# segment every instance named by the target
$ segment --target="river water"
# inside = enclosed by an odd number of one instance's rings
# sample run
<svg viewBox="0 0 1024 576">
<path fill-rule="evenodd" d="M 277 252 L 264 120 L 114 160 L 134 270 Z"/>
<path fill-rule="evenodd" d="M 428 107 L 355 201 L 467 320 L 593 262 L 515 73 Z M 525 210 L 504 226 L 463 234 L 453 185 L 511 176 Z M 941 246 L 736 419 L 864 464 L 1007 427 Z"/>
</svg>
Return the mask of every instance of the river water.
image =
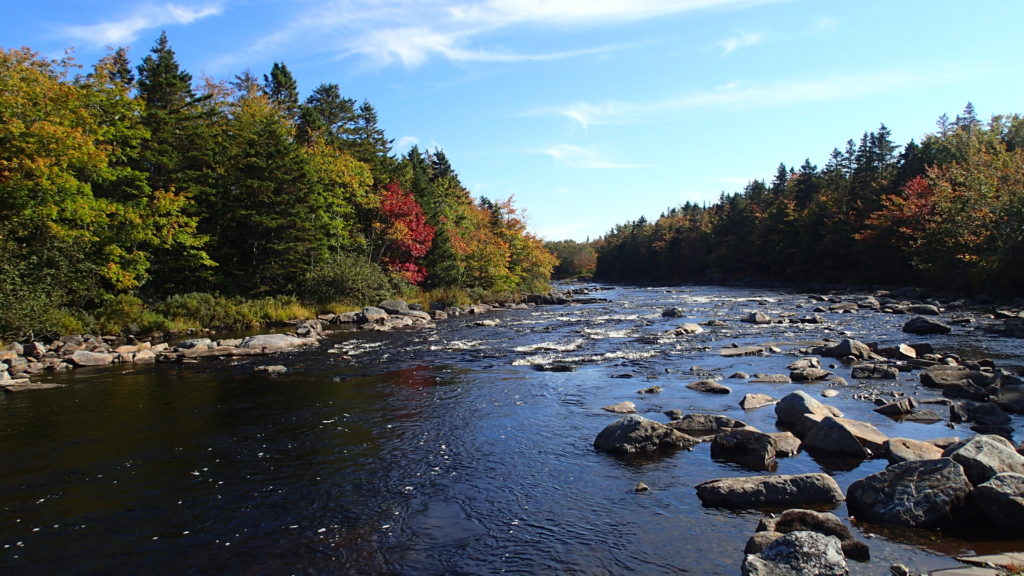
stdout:
<svg viewBox="0 0 1024 576">
<path fill-rule="evenodd" d="M 907 317 L 864 311 L 853 314 L 822 314 L 825 325 L 738 323 L 747 311 L 808 316 L 815 304 L 799 293 L 716 287 L 618 288 L 593 293 L 609 301 L 490 313 L 497 326 L 473 326 L 481 317 L 463 316 L 440 323 L 436 329 L 390 333 L 335 332 L 319 349 L 266 358 L 77 371 L 49 377 L 64 387 L 0 396 L 0 574 L 270 574 L 577 574 L 582 575 L 739 574 L 743 547 L 762 513 L 703 508 L 693 486 L 712 478 L 760 473 L 710 459 L 708 444 L 667 456 L 632 462 L 593 450 L 595 434 L 617 418 L 600 407 L 630 399 L 642 415 L 665 422 L 666 409 L 721 413 L 774 432 L 774 409 L 741 410 L 737 403 L 746 392 L 763 392 L 778 398 L 798 388 L 819 396 L 823 384 L 759 384 L 726 378 L 734 372 L 782 373 L 805 342 L 846 336 L 884 344 L 925 341 L 972 358 L 991 357 L 1002 367 L 1024 365 L 1021 341 L 993 338 L 960 326 L 950 336 L 912 337 L 899 331 Z M 871 562 L 850 562 L 851 574 L 883 574 L 896 561 L 924 571 L 954 565 L 951 554 L 1024 550 L 1023 541 L 982 541 L 854 525 L 854 533 L 871 545 Z M 832 371 L 851 382 L 829 401 L 852 418 L 871 422 L 888 435 L 923 439 L 972 434 L 967 428 L 896 422 L 873 412 L 863 392 L 935 395 L 917 386 L 917 374 L 903 374 L 898 382 L 857 383 L 841 364 Z M 828 471 L 845 490 L 852 481 L 884 468 L 884 460 L 853 465 L 816 461 L 803 453 L 779 461 L 778 474 Z M 768 343 L 783 353 L 726 359 L 717 353 L 724 346 Z M 666 336 L 679 323 L 723 319 L 729 326 L 690 336 Z M 715 376 L 734 391 L 726 396 L 687 390 L 687 382 Z M 284 364 L 289 372 L 273 376 L 253 369 L 265 364 Z M 575 366 L 572 372 L 539 371 L 536 366 L 555 363 Z M 685 318 L 662 319 L 662 309 L 681 306 Z M 652 384 L 664 388 L 660 394 L 636 394 Z M 650 492 L 633 492 L 638 481 L 651 486 Z M 845 505 L 833 511 L 845 520 Z"/>
</svg>

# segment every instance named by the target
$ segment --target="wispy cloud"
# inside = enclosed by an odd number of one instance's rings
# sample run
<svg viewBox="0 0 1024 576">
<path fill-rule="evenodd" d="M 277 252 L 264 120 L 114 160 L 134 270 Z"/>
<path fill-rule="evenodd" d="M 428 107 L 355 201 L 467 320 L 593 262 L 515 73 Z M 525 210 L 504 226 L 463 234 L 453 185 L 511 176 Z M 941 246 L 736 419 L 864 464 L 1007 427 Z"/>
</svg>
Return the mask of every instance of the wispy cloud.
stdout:
<svg viewBox="0 0 1024 576">
<path fill-rule="evenodd" d="M 836 32 L 839 27 L 839 21 L 836 19 L 828 17 L 822 17 L 817 20 L 812 27 L 812 32 L 816 34 L 828 34 Z"/>
<path fill-rule="evenodd" d="M 201 19 L 220 14 L 223 10 L 222 3 L 210 3 L 192 6 L 172 3 L 167 4 L 144 4 L 137 6 L 131 14 L 118 20 L 105 21 L 90 25 L 72 25 L 63 27 L 63 32 L 71 38 L 98 46 L 113 46 L 133 42 L 141 31 L 169 25 L 187 25 Z"/>
<path fill-rule="evenodd" d="M 737 36 L 731 37 L 721 41 L 717 44 L 723 51 L 723 55 L 727 55 L 739 49 L 756 45 L 762 42 L 766 38 L 766 34 L 760 33 L 740 32 Z"/>
<path fill-rule="evenodd" d="M 557 114 L 570 119 L 585 128 L 596 125 L 640 124 L 664 119 L 668 115 L 692 110 L 709 109 L 763 108 L 819 101 L 836 100 L 895 90 L 908 86 L 919 85 L 927 80 L 925 75 L 894 70 L 872 74 L 828 77 L 821 79 L 761 84 L 734 82 L 708 90 L 694 91 L 666 99 L 634 102 L 612 101 L 599 103 L 579 102 L 559 107 L 551 107 L 530 111 L 528 115 Z"/>
<path fill-rule="evenodd" d="M 621 163 L 609 161 L 600 153 L 571 144 L 561 144 L 542 149 L 537 151 L 549 156 L 556 161 L 572 168 L 601 169 L 626 169 L 650 167 L 650 165 Z"/>
</svg>

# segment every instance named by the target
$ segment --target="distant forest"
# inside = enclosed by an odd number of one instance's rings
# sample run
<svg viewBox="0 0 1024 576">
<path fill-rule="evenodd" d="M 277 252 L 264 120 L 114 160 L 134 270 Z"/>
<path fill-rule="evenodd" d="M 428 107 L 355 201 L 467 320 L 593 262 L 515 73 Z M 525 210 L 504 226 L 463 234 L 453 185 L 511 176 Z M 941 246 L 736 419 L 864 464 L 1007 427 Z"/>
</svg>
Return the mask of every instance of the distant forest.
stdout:
<svg viewBox="0 0 1024 576">
<path fill-rule="evenodd" d="M 117 329 L 119 321 L 149 318 L 147 329 L 172 328 L 181 302 L 205 302 L 216 309 L 229 299 L 288 297 L 321 306 L 336 302 L 366 304 L 388 295 L 408 293 L 412 285 L 435 291 L 458 291 L 465 296 L 545 289 L 556 260 L 527 229 L 510 200 L 474 199 L 443 152 L 414 149 L 396 158 L 371 103 L 346 97 L 337 83 L 320 84 L 301 100 L 297 81 L 283 62 L 261 76 L 245 71 L 226 82 L 194 78 L 181 68 L 165 33 L 134 67 L 125 48 L 114 50 L 90 68 L 82 67 L 69 58 L 51 61 L 28 49 L 0 49 L 0 329 L 0 337 L 40 333 L 69 333 L 94 328 L 108 317 L 107 329 Z"/>
<path fill-rule="evenodd" d="M 599 280 L 642 283 L 753 281 L 848 284 L 921 285 L 959 293 L 1019 296 L 1024 285 L 1024 119 L 1017 115 L 994 116 L 986 123 L 978 119 L 971 103 L 953 121 L 944 115 L 938 120 L 936 132 L 900 147 L 894 144 L 885 124 L 832 152 L 826 165 L 820 169 L 807 160 L 797 169 L 780 164 L 772 181 L 753 180 L 740 193 L 724 194 L 710 207 L 689 203 L 669 210 L 652 223 L 644 218 L 618 225 L 597 241 L 548 243 L 564 264 L 556 272 L 569 275 L 591 273 Z"/>
</svg>

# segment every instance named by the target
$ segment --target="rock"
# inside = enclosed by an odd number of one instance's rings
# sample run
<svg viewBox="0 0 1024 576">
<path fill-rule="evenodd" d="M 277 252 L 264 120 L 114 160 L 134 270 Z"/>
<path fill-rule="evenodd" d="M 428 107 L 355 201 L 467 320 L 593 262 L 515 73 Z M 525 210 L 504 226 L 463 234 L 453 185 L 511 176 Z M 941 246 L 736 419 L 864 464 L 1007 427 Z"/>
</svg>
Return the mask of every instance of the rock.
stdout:
<svg viewBox="0 0 1024 576">
<path fill-rule="evenodd" d="M 619 403 L 602 407 L 602 410 L 614 413 L 627 414 L 636 413 L 636 408 L 634 403 L 630 401 L 624 401 Z"/>
<path fill-rule="evenodd" d="M 1010 416 L 997 405 L 993 403 L 987 403 L 965 402 L 962 406 L 967 417 L 967 421 L 981 425 L 996 426 L 1002 426 L 1010 424 L 1011 420 Z"/>
<path fill-rule="evenodd" d="M 801 390 L 799 390 L 785 396 L 777 402 L 775 409 L 778 425 L 793 428 L 798 436 L 804 435 L 823 418 L 834 415 L 833 411 Z"/>
<path fill-rule="evenodd" d="M 951 331 L 950 327 L 940 322 L 920 316 L 916 316 L 905 323 L 902 328 L 903 332 L 919 335 L 947 334 Z"/>
<path fill-rule="evenodd" d="M 253 371 L 262 372 L 266 372 L 270 374 L 279 374 L 287 372 L 287 368 L 282 365 L 265 365 L 261 366 L 256 366 Z"/>
<path fill-rule="evenodd" d="M 913 527 L 932 528 L 949 524 L 965 503 L 972 488 L 961 465 L 948 458 L 934 460 L 908 461 L 895 464 L 883 470 L 852 483 L 847 492 L 847 505 L 850 512 L 860 520 L 888 523 Z"/>
<path fill-rule="evenodd" d="M 676 318 L 684 316 L 684 312 L 681 308 L 675 307 L 671 307 L 673 308 L 668 308 L 662 311 L 661 316 L 668 318 Z"/>
<path fill-rule="evenodd" d="M 138 364 L 143 364 L 154 363 L 157 358 L 157 354 L 150 349 L 141 350 L 134 355 L 132 359 L 133 363 Z"/>
<path fill-rule="evenodd" d="M 704 332 L 703 328 L 696 324 L 690 323 L 684 323 L 677 327 L 673 330 L 673 334 L 678 335 L 687 335 L 698 334 Z"/>
<path fill-rule="evenodd" d="M 482 327 L 495 327 L 500 325 L 500 321 L 496 319 L 491 319 L 487 320 L 482 320 L 476 321 L 472 323 L 473 326 Z"/>
<path fill-rule="evenodd" d="M 684 417 L 683 411 L 678 409 L 671 409 L 663 412 L 669 419 L 673 421 L 680 420 Z"/>
<path fill-rule="evenodd" d="M 319 342 L 314 338 L 307 339 L 298 337 L 288 334 L 264 334 L 247 337 L 243 339 L 238 348 L 245 350 L 260 350 L 264 353 L 270 353 L 289 350 L 305 346 L 317 344 Z"/>
<path fill-rule="evenodd" d="M 757 311 L 755 312 L 751 312 L 747 315 L 740 319 L 741 322 L 757 324 L 771 324 L 771 319 L 767 315 L 762 312 Z"/>
<path fill-rule="evenodd" d="M 766 530 L 755 532 L 748 540 L 744 548 L 744 554 L 758 554 L 764 550 L 767 546 L 784 534 Z"/>
<path fill-rule="evenodd" d="M 736 463 L 753 470 L 761 471 L 775 469 L 775 442 L 772 436 L 759 431 L 747 428 L 743 428 L 719 433 L 713 439 L 711 445 L 711 457 Z"/>
<path fill-rule="evenodd" d="M 860 561 L 867 561 L 870 557 L 869 548 L 866 544 L 854 538 L 848 527 L 836 516 L 831 513 L 800 509 L 789 509 L 774 517 L 763 517 L 757 527 L 757 533 L 764 532 L 779 534 L 785 534 L 797 531 L 809 531 L 828 536 L 833 536 L 840 540 L 844 556 Z"/>
<path fill-rule="evenodd" d="M 727 394 L 731 393 L 731 389 L 712 380 L 702 380 L 685 385 L 688 388 L 700 392 L 719 394 Z"/>
<path fill-rule="evenodd" d="M 643 389 L 637 391 L 638 394 L 654 394 L 663 392 L 662 386 L 654 385 L 647 388 Z"/>
<path fill-rule="evenodd" d="M 912 397 L 904 397 L 880 406 L 873 411 L 888 416 L 900 416 L 912 413 L 918 404 Z"/>
<path fill-rule="evenodd" d="M 755 374 L 753 380 L 752 378 L 751 383 L 760 383 L 783 384 L 791 383 L 791 380 L 788 375 L 782 374 Z"/>
<path fill-rule="evenodd" d="M 791 371 L 789 377 L 794 382 L 810 382 L 823 380 L 833 373 L 820 368 L 810 367 L 803 368 Z"/>
<path fill-rule="evenodd" d="M 759 355 L 766 352 L 766 348 L 761 346 L 735 346 L 737 347 L 724 348 L 719 351 L 719 354 L 724 357 L 735 357 L 753 355 Z"/>
<path fill-rule="evenodd" d="M 740 379 L 744 380 L 750 378 L 750 375 L 744 372 L 735 372 L 729 376 L 729 379 Z"/>
<path fill-rule="evenodd" d="M 434 320 L 447 320 L 449 316 L 448 313 L 442 310 L 435 310 L 431 313 Z"/>
<path fill-rule="evenodd" d="M 944 450 L 943 456 L 953 460 L 962 466 L 967 478 L 976 486 L 988 481 L 994 475 L 1005 472 L 1024 473 L 1024 457 L 1017 453 L 1013 445 L 1007 439 L 994 435 L 979 435 L 957 443 Z"/>
<path fill-rule="evenodd" d="M 827 398 L 831 398 L 835 397 L 839 395 L 839 391 L 834 389 L 826 389 L 821 392 L 821 396 Z"/>
<path fill-rule="evenodd" d="M 99 366 L 106 366 L 112 364 L 115 355 L 105 353 L 89 352 L 82 350 L 78 350 L 67 359 L 73 364 L 80 367 Z"/>
<path fill-rule="evenodd" d="M 843 500 L 843 494 L 835 480 L 824 473 L 761 476 L 715 479 L 696 485 L 698 496 L 704 505 L 737 508 L 824 506 L 834 505 Z"/>
<path fill-rule="evenodd" d="M 403 300 L 399 300 L 385 300 L 378 305 L 378 308 L 390 315 L 406 315 L 410 310 L 407 302 Z"/>
<path fill-rule="evenodd" d="M 838 538 L 807 531 L 797 531 L 782 536 L 772 542 L 759 554 L 746 556 L 741 567 L 742 576 L 795 576 L 812 574 L 818 576 L 848 576 L 848 567 Z"/>
<path fill-rule="evenodd" d="M 594 442 L 594 447 L 600 450 L 625 455 L 647 454 L 665 450 L 689 448 L 700 442 L 663 424 L 635 415 L 628 415 L 609 425 L 599 433 Z"/>
<path fill-rule="evenodd" d="M 899 371 L 897 367 L 883 364 L 868 363 L 866 364 L 857 364 L 852 367 L 852 377 L 856 379 L 887 379 L 892 380 L 897 379 L 899 375 Z"/>
<path fill-rule="evenodd" d="M 813 349 L 814 353 L 823 356 L 835 358 L 844 358 L 850 356 L 863 360 L 867 360 L 875 358 L 875 356 L 867 345 L 856 340 L 849 339 L 845 339 L 833 346 L 829 346 L 817 347 Z"/>
<path fill-rule="evenodd" d="M 982 512 L 989 521 L 1004 527 L 1020 532 L 1024 531 L 1024 475 L 1010 472 L 1004 472 L 995 475 L 987 481 L 977 486 L 971 494 L 970 501 L 973 506 Z"/>
<path fill-rule="evenodd" d="M 704 414 L 697 413 L 682 415 L 675 419 L 672 414 L 668 414 L 672 420 L 667 425 L 676 430 L 692 436 L 699 436 L 715 434 L 723 431 L 747 427 L 746 423 L 722 415 L 714 414 Z"/>
<path fill-rule="evenodd" d="M 914 304 L 902 307 L 905 314 L 929 315 L 939 315 L 940 311 L 938 307 L 930 304 Z"/>
<path fill-rule="evenodd" d="M 748 393 L 742 399 L 739 404 L 742 409 L 747 410 L 774 404 L 778 401 L 770 395 L 757 393 Z"/>
<path fill-rule="evenodd" d="M 209 338 L 196 338 L 194 339 L 188 339 L 177 343 L 176 347 L 180 349 L 191 349 L 199 347 L 214 347 L 215 345 L 213 341 Z"/>
<path fill-rule="evenodd" d="M 931 443 L 904 438 L 891 438 L 886 443 L 886 452 L 888 460 L 891 464 L 896 464 L 901 462 L 910 461 L 930 460 L 937 459 L 942 457 L 943 450 Z"/>
<path fill-rule="evenodd" d="M 791 457 L 795 456 L 799 453 L 801 445 L 801 441 L 794 435 L 790 432 L 776 432 L 768 434 L 775 440 L 776 457 Z"/>
<path fill-rule="evenodd" d="M 650 491 L 650 488 L 644 483 L 643 482 L 639 482 L 634 488 L 634 492 L 640 493 L 641 492 L 646 492 Z"/>
<path fill-rule="evenodd" d="M 979 370 L 972 370 L 962 366 L 937 365 L 928 368 L 921 373 L 920 380 L 923 386 L 930 388 L 939 389 L 968 382 L 980 387 L 992 386 L 998 383 L 998 378 L 995 374 L 983 372 Z"/>
<path fill-rule="evenodd" d="M 424 324 L 430 324 L 434 318 L 430 314 L 424 311 L 420 310 L 414 310 L 410 309 L 403 315 L 418 322 Z"/>
<path fill-rule="evenodd" d="M 711 327 L 728 327 L 728 323 L 721 320 L 714 319 L 704 322 L 704 326 Z"/>
<path fill-rule="evenodd" d="M 817 357 L 805 357 L 790 363 L 786 368 L 790 370 L 800 370 L 806 368 L 821 368 L 820 361 Z"/>
<path fill-rule="evenodd" d="M 387 320 L 389 316 L 387 312 L 381 308 L 368 306 L 361 309 L 361 314 L 364 321 L 368 323 L 382 323 Z"/>
<path fill-rule="evenodd" d="M 824 418 L 807 433 L 801 445 L 804 449 L 811 452 L 824 452 L 837 455 L 859 458 L 869 458 L 884 455 L 884 445 L 888 438 L 873 426 L 867 423 L 847 419 L 828 416 Z"/>
</svg>

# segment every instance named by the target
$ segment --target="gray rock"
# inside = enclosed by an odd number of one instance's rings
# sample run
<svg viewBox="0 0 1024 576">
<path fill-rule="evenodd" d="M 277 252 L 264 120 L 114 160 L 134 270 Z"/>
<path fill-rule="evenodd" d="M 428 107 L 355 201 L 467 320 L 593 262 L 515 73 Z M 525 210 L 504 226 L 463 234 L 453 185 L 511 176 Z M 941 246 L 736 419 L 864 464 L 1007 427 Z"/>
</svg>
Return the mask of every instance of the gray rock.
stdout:
<svg viewBox="0 0 1024 576">
<path fill-rule="evenodd" d="M 912 413 L 917 406 L 917 402 L 912 397 L 904 397 L 880 406 L 873 411 L 889 416 L 900 416 Z"/>
<path fill-rule="evenodd" d="M 919 335 L 947 334 L 952 330 L 949 326 L 935 320 L 920 316 L 916 316 L 906 322 L 902 327 L 903 332 Z"/>
<path fill-rule="evenodd" d="M 776 516 L 762 518 L 757 527 L 757 533 L 766 531 L 770 533 L 785 534 L 797 531 L 810 531 L 829 536 L 834 536 L 840 540 L 843 552 L 846 557 L 861 561 L 868 561 L 870 556 L 868 545 L 854 538 L 848 527 L 835 515 L 831 513 L 802 509 L 789 509 Z"/>
<path fill-rule="evenodd" d="M 83 367 L 98 366 L 106 366 L 112 364 L 115 355 L 95 352 L 89 352 L 82 350 L 78 350 L 71 355 L 67 360 L 75 366 Z"/>
<path fill-rule="evenodd" d="M 883 470 L 852 483 L 847 492 L 847 505 L 851 513 L 859 519 L 915 527 L 932 528 L 950 524 L 965 503 L 972 488 L 961 466 L 948 457 L 933 460 L 907 461 L 892 465 Z"/>
<path fill-rule="evenodd" d="M 634 403 L 630 401 L 624 401 L 619 403 L 602 407 L 602 410 L 614 413 L 627 414 L 636 413 L 636 408 Z"/>
<path fill-rule="evenodd" d="M 928 304 L 912 304 L 902 307 L 904 313 L 908 314 L 927 315 L 935 316 L 940 314 L 940 310 L 937 306 Z"/>
<path fill-rule="evenodd" d="M 842 418 L 829 417 L 824 418 L 808 432 L 802 443 L 804 449 L 811 452 L 823 452 L 837 455 L 864 458 L 878 457 L 884 454 L 884 448 L 887 437 L 870 424 L 863 422 Z"/>
<path fill-rule="evenodd" d="M 746 423 L 726 416 L 715 414 L 703 414 L 699 413 L 680 415 L 677 419 L 674 414 L 666 413 L 673 420 L 666 425 L 676 430 L 692 436 L 701 436 L 715 434 L 723 431 L 747 427 Z"/>
<path fill-rule="evenodd" d="M 987 519 L 996 524 L 1019 532 L 1024 531 L 1024 475 L 1018 473 L 1004 472 L 995 475 L 986 482 L 976 487 L 972 493 L 970 499 L 971 504 L 983 513 Z"/>
<path fill-rule="evenodd" d="M 812 574 L 818 576 L 847 576 L 849 572 L 838 538 L 807 531 L 799 531 L 786 534 L 773 541 L 759 555 L 746 555 L 741 568 L 742 576 L 802 576 Z"/>
<path fill-rule="evenodd" d="M 305 346 L 314 345 L 318 343 L 315 338 L 301 338 L 288 334 L 264 334 L 244 338 L 238 347 L 242 349 L 251 350 L 261 350 L 265 353 L 270 353 L 294 349 Z"/>
<path fill-rule="evenodd" d="M 964 402 L 963 407 L 967 417 L 967 421 L 981 425 L 1000 426 L 1011 424 L 1011 417 L 996 404 L 990 403 Z"/>
<path fill-rule="evenodd" d="M 739 464 L 747 468 L 760 471 L 773 470 L 776 466 L 775 459 L 776 455 L 775 442 L 772 436 L 750 428 L 744 428 L 718 433 L 713 439 L 711 445 L 711 457 Z"/>
<path fill-rule="evenodd" d="M 897 379 L 899 375 L 899 371 L 897 367 L 883 364 L 869 363 L 857 364 L 852 367 L 852 377 L 858 379 L 887 379 L 892 380 Z"/>
<path fill-rule="evenodd" d="M 394 300 L 385 300 L 378 305 L 378 308 L 390 315 L 406 315 L 410 310 L 408 303 L 403 300 L 392 299 Z"/>
<path fill-rule="evenodd" d="M 801 441 L 794 435 L 790 432 L 774 432 L 769 434 L 775 441 L 776 457 L 791 457 L 795 456 L 799 453 L 801 446 Z"/>
<path fill-rule="evenodd" d="M 890 438 L 886 444 L 886 454 L 890 464 L 894 464 L 907 461 L 931 460 L 941 458 L 943 450 L 931 443 L 905 438 Z"/>
<path fill-rule="evenodd" d="M 1024 457 L 1017 453 L 1014 446 L 1007 439 L 994 435 L 978 435 L 950 446 L 943 452 L 943 456 L 953 460 L 962 466 L 967 478 L 976 486 L 988 481 L 994 475 L 1005 472 L 1024 473 Z"/>
<path fill-rule="evenodd" d="M 772 319 L 762 312 L 756 311 L 757 312 L 752 312 L 740 319 L 741 322 L 757 324 L 770 324 Z"/>
<path fill-rule="evenodd" d="M 838 358 L 843 358 L 851 356 L 861 360 L 868 360 L 876 357 L 867 345 L 856 340 L 850 339 L 845 339 L 833 346 L 826 346 L 814 348 L 814 353 L 827 357 Z"/>
<path fill-rule="evenodd" d="M 799 370 L 807 368 L 821 368 L 820 361 L 817 357 L 805 357 L 790 363 L 786 368 L 790 370 Z"/>
<path fill-rule="evenodd" d="M 661 316 L 668 318 L 676 318 L 684 316 L 684 312 L 681 308 L 675 307 L 671 307 L 673 308 L 668 308 L 662 311 Z"/>
<path fill-rule="evenodd" d="M 364 321 L 370 323 L 381 323 L 385 321 L 389 318 L 389 314 L 382 309 L 377 307 L 368 306 L 361 309 L 361 314 Z"/>
<path fill-rule="evenodd" d="M 778 401 L 770 395 L 757 393 L 748 393 L 742 399 L 739 404 L 742 409 L 747 410 L 774 404 Z"/>
<path fill-rule="evenodd" d="M 784 374 L 755 374 L 751 382 L 752 383 L 788 384 L 792 382 L 789 376 Z"/>
<path fill-rule="evenodd" d="M 835 480 L 823 472 L 809 474 L 760 476 L 753 477 L 721 478 L 701 483 L 696 488 L 698 496 L 704 505 L 734 508 L 823 506 L 834 505 L 843 500 L 843 494 Z"/>
<path fill-rule="evenodd" d="M 209 338 L 195 338 L 181 341 L 175 346 L 180 349 L 193 349 L 201 346 L 206 347 L 214 347 L 215 345 L 213 341 Z"/>
<path fill-rule="evenodd" d="M 703 328 L 696 324 L 690 323 L 684 323 L 675 328 L 672 332 L 675 335 L 687 335 L 698 334 L 704 332 Z"/>
<path fill-rule="evenodd" d="M 833 416 L 834 412 L 826 406 L 801 390 L 799 390 L 785 396 L 776 404 L 775 409 L 778 424 L 782 426 L 792 428 L 798 436 L 803 436 L 814 426 L 825 417 Z"/>
<path fill-rule="evenodd" d="M 663 424 L 635 415 L 629 415 L 609 425 L 600 432 L 594 442 L 594 447 L 600 450 L 625 455 L 648 454 L 664 450 L 690 448 L 700 442 Z"/>
<path fill-rule="evenodd" d="M 731 389 L 712 380 L 700 380 L 686 385 L 687 388 L 700 392 L 719 394 L 727 394 L 731 393 Z"/>
</svg>

